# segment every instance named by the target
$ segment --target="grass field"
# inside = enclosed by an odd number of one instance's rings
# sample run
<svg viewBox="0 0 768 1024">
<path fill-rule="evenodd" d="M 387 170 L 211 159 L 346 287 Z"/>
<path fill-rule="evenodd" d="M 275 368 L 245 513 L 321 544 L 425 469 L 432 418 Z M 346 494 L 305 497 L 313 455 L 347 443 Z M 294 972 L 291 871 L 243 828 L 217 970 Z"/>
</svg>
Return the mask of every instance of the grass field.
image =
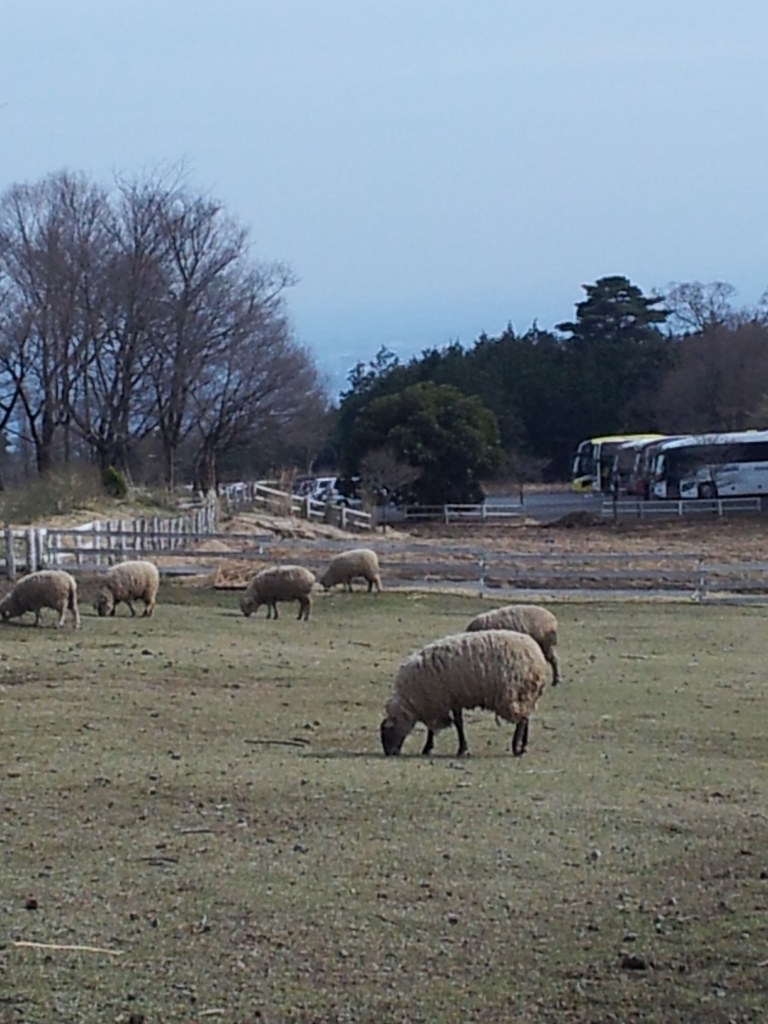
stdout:
<svg viewBox="0 0 768 1024">
<path fill-rule="evenodd" d="M 0 1023 L 29 1024 L 204 1022 L 424 1022 L 434 1024 L 470 1022 L 763 1022 L 768 1004 L 768 709 L 766 700 L 765 609 L 634 602 L 558 604 L 563 685 L 547 690 L 533 719 L 527 756 L 511 758 L 511 730 L 483 711 L 466 715 L 471 758 L 456 761 L 456 735 L 439 734 L 434 758 L 421 758 L 422 731 L 407 739 L 402 758 L 384 759 L 377 729 L 397 664 L 410 650 L 462 626 L 489 601 L 451 595 L 335 593 L 319 597 L 306 625 L 285 605 L 277 623 L 239 615 L 236 595 L 163 585 L 154 619 L 99 619 L 86 607 L 80 633 L 15 623 L 0 628 Z"/>
</svg>

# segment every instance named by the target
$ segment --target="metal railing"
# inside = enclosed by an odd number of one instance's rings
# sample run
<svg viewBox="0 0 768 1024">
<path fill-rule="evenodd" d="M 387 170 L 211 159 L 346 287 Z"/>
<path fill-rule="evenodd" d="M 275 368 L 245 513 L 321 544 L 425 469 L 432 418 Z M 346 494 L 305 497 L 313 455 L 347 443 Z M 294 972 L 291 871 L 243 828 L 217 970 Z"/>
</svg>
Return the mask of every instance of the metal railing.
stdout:
<svg viewBox="0 0 768 1024">
<path fill-rule="evenodd" d="M 760 513 L 763 500 L 758 496 L 708 499 L 680 499 L 648 500 L 624 498 L 604 500 L 601 507 L 601 515 L 605 518 L 624 518 L 651 519 L 665 517 L 727 516 L 733 514 Z"/>
<path fill-rule="evenodd" d="M 422 520 L 440 521 L 447 524 L 461 522 L 486 523 L 496 521 L 509 521 L 523 518 L 522 507 L 508 503 L 485 502 L 476 504 L 413 505 L 404 507 L 402 511 L 402 519 L 415 521 Z"/>
</svg>

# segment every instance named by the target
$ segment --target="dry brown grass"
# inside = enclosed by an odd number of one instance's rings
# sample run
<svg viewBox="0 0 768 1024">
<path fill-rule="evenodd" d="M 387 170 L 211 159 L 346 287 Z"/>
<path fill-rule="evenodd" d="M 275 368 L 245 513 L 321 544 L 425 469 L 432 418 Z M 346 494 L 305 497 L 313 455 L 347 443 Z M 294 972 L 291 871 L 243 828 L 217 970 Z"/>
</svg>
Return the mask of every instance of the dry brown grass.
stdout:
<svg viewBox="0 0 768 1024">
<path fill-rule="evenodd" d="M 155 619 L 99 619 L 85 609 L 82 632 L 16 625 L 1 627 L 0 679 L 0 1020 L 17 1024 L 224 1021 L 314 1024 L 580 1022 L 759 1024 L 766 1001 L 768 846 L 764 609 L 635 602 L 558 604 L 564 683 L 546 693 L 531 726 L 529 753 L 517 761 L 508 754 L 510 733 L 480 711 L 467 718 L 471 759 L 454 761 L 455 736 L 440 735 L 435 758 L 418 757 L 422 737 L 412 736 L 399 760 L 381 756 L 377 728 L 397 663 L 415 646 L 462 627 L 485 602 L 442 594 L 320 595 L 307 625 L 284 605 L 277 623 L 238 615 L 234 595 L 163 584 Z M 120 955 L 16 945 L 20 941 L 105 948 Z"/>
</svg>

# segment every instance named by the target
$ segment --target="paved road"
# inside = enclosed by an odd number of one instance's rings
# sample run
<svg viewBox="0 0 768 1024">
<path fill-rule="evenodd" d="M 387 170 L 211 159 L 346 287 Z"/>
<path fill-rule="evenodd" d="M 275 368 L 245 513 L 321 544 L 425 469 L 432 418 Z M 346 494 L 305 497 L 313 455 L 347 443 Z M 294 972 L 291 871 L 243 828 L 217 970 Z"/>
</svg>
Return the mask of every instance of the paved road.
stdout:
<svg viewBox="0 0 768 1024">
<path fill-rule="evenodd" d="M 583 494 L 559 490 L 550 491 L 537 491 L 524 494 L 522 507 L 518 495 L 493 497 L 490 501 L 494 504 L 509 504 L 519 508 L 529 517 L 544 522 L 554 521 L 571 512 L 584 511 L 600 514 L 603 499 L 601 495 Z"/>
</svg>

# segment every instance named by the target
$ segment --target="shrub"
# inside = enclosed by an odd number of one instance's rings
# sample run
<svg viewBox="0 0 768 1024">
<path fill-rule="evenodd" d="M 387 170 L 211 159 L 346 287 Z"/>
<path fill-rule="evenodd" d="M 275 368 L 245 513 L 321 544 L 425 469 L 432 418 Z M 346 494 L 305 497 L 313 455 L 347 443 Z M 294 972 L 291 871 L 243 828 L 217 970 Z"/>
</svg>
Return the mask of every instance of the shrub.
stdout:
<svg viewBox="0 0 768 1024">
<path fill-rule="evenodd" d="M 111 464 L 102 474 L 102 485 L 106 493 L 110 496 L 117 499 L 124 499 L 128 493 L 128 486 L 124 475 Z"/>
<path fill-rule="evenodd" d="M 32 479 L 17 487 L 11 488 L 4 492 L 2 505 L 3 519 L 6 524 L 17 523 L 30 523 L 56 515 L 67 514 L 78 508 L 88 507 L 97 500 L 101 491 L 97 474 L 92 467 L 84 464 L 64 468 Z"/>
</svg>

